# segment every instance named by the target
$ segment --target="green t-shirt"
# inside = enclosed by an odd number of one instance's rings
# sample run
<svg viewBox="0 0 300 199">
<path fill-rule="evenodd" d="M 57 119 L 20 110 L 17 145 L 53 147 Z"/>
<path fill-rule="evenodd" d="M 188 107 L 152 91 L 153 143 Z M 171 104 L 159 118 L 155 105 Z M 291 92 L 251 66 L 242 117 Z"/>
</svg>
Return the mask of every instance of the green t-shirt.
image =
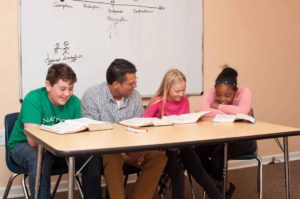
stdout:
<svg viewBox="0 0 300 199">
<path fill-rule="evenodd" d="M 10 150 L 18 143 L 27 142 L 26 134 L 25 136 L 24 131 L 24 123 L 29 123 L 41 125 L 42 124 L 49 125 L 53 125 L 65 120 L 66 119 L 76 119 L 81 117 L 81 109 L 80 100 L 76 96 L 72 95 L 65 105 L 61 106 L 54 106 L 48 98 L 48 94 L 45 87 L 43 87 L 32 91 L 28 93 L 24 99 L 19 116 L 13 128 L 12 133 L 8 142 L 8 147 L 9 145 Z"/>
</svg>

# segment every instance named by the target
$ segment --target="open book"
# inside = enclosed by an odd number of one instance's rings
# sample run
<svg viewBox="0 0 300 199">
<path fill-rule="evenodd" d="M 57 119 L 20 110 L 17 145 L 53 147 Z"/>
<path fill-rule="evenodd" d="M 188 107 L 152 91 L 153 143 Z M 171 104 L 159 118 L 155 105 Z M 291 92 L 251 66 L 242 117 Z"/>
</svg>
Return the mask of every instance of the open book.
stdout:
<svg viewBox="0 0 300 199">
<path fill-rule="evenodd" d="M 157 126 L 172 125 L 173 123 L 166 121 L 163 120 L 158 118 L 132 118 L 130 119 L 124 120 L 119 122 L 120 124 L 131 127 L 136 127 L 153 126 Z"/>
<path fill-rule="evenodd" d="M 112 123 L 99 121 L 90 119 L 88 118 L 81 118 L 77 119 L 69 119 L 59 123 L 51 126 L 47 125 L 42 125 L 41 124 L 40 129 L 43 130 L 59 134 L 63 134 L 72 133 L 83 131 L 85 130 L 94 131 L 104 130 L 111 129 L 113 128 Z"/>
<path fill-rule="evenodd" d="M 251 123 L 255 123 L 255 118 L 249 115 L 239 113 L 239 114 L 234 115 L 222 114 L 218 114 L 214 117 L 212 121 L 214 122 L 229 123 L 227 122 L 241 121 L 239 120 L 247 121 Z"/>
<path fill-rule="evenodd" d="M 189 113 L 185 114 L 177 115 L 164 116 L 162 119 L 162 120 L 172 122 L 174 124 L 183 124 L 196 123 L 201 117 L 210 112 L 211 111 L 204 111 L 200 112 Z"/>
<path fill-rule="evenodd" d="M 162 118 L 161 119 L 157 118 L 133 118 L 121 121 L 119 123 L 126 126 L 133 127 L 153 126 L 160 126 L 177 124 L 181 124 L 196 123 L 201 117 L 209 112 L 210 111 L 205 111 L 201 112 L 192 113 L 177 115 L 165 116 Z"/>
</svg>

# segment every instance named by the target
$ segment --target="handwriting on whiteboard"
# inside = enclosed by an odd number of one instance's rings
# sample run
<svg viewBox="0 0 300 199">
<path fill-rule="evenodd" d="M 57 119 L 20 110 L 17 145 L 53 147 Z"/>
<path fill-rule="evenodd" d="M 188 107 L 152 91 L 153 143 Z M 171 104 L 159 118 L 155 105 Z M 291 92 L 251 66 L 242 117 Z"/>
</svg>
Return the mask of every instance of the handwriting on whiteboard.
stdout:
<svg viewBox="0 0 300 199">
<path fill-rule="evenodd" d="M 48 52 L 47 51 L 46 57 L 44 61 L 48 66 L 51 65 L 55 63 L 64 62 L 73 63 L 78 61 L 79 60 L 83 57 L 83 55 L 72 52 L 71 49 L 69 42 L 70 41 L 64 41 L 61 43 L 59 42 L 55 43 L 54 47 Z"/>
<path fill-rule="evenodd" d="M 151 3 L 147 2 L 147 6 L 145 3 L 142 3 L 138 0 L 127 0 L 127 3 L 124 3 L 124 0 L 120 1 L 114 0 L 110 0 L 106 1 L 102 0 L 62 0 L 53 2 L 53 7 L 63 10 L 74 9 L 82 9 L 80 8 L 91 10 L 91 12 L 100 12 L 106 14 L 105 19 L 109 22 L 106 29 L 108 34 L 108 38 L 113 38 L 114 36 L 118 36 L 118 26 L 129 21 L 128 16 L 129 14 L 133 14 L 137 16 L 140 15 L 145 15 L 154 14 L 157 12 L 161 12 L 166 8 L 160 5 L 154 6 L 156 5 L 148 5 Z"/>
</svg>

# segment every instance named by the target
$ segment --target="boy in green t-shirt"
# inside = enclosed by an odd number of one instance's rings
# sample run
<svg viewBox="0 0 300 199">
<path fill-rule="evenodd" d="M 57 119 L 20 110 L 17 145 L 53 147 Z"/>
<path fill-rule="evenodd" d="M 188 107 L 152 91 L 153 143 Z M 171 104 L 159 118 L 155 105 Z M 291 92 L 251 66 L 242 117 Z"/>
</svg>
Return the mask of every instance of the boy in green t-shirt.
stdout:
<svg viewBox="0 0 300 199">
<path fill-rule="evenodd" d="M 42 124 L 53 125 L 65 120 L 66 119 L 75 119 L 81 117 L 81 110 L 80 101 L 73 93 L 74 84 L 75 84 L 77 80 L 76 75 L 68 65 L 61 63 L 52 65 L 48 70 L 45 87 L 34 90 L 28 93 L 24 99 L 19 116 L 12 131 L 8 144 L 10 150 L 10 154 L 12 158 L 16 163 L 25 168 L 28 173 L 31 196 L 33 199 L 36 173 L 37 149 L 37 145 L 32 138 L 28 137 L 24 134 L 24 127 L 37 127 Z M 82 183 L 83 193 L 85 198 L 101 198 L 101 189 L 100 185 L 101 169 L 101 163 L 100 156 L 95 154 L 82 171 Z M 51 171 L 53 167 L 66 167 L 66 161 L 62 158 L 57 157 L 49 152 L 44 152 L 43 155 L 41 174 L 40 190 L 38 196 L 42 199 L 51 199 L 50 189 L 51 175 Z M 90 156 L 76 156 L 76 166 L 81 166 Z"/>
</svg>

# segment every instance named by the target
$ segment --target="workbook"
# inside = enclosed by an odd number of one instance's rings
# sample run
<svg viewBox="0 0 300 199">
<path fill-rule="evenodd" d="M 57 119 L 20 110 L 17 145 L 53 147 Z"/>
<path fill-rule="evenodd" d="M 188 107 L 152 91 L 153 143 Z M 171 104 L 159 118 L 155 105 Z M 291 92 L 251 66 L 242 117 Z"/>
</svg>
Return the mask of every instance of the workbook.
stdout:
<svg viewBox="0 0 300 199">
<path fill-rule="evenodd" d="M 251 123 L 255 123 L 255 118 L 249 115 L 239 113 L 239 114 L 234 115 L 228 114 L 218 114 L 214 117 L 212 121 L 214 122 L 227 123 L 238 121 L 246 121 Z"/>
<path fill-rule="evenodd" d="M 51 126 L 47 125 L 42 125 L 41 124 L 40 129 L 43 130 L 59 134 L 65 134 L 79 132 L 87 130 L 90 131 L 96 131 L 112 129 L 113 128 L 112 123 L 100 121 L 95 120 L 87 118 L 80 118 L 78 119 L 69 119 L 59 123 Z"/>
<path fill-rule="evenodd" d="M 210 111 L 205 111 L 201 112 L 192 113 L 177 115 L 165 116 L 160 119 L 158 118 L 133 118 L 121 121 L 119 123 L 126 126 L 133 127 L 153 126 L 160 126 L 177 124 L 181 124 L 196 123 L 201 117 L 209 112 Z"/>
</svg>

